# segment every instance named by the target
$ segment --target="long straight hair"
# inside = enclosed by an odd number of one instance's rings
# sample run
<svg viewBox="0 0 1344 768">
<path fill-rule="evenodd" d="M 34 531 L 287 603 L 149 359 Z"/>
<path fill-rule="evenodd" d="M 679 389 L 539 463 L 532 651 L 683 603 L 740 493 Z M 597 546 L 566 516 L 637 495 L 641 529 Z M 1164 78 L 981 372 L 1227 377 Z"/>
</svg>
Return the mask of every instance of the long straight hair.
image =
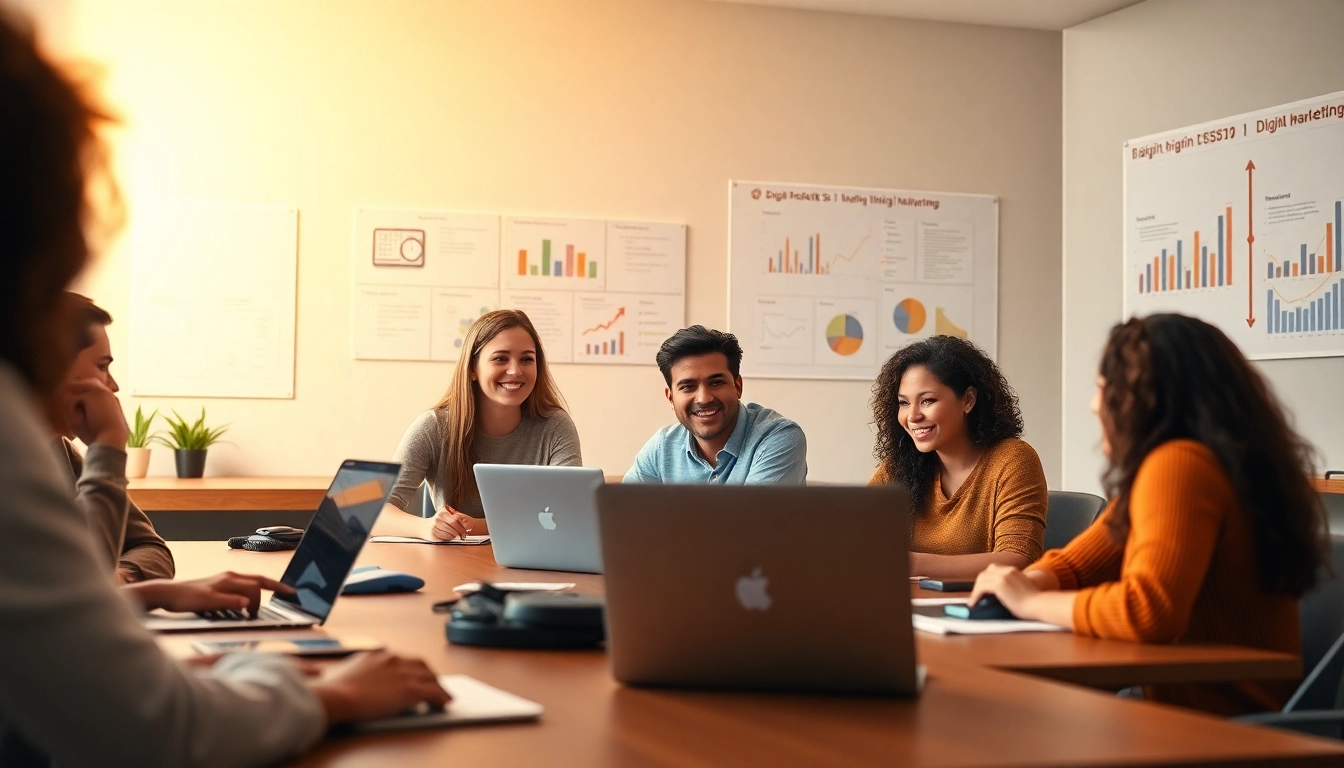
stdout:
<svg viewBox="0 0 1344 768">
<path fill-rule="evenodd" d="M 1314 449 L 1291 428 L 1279 400 L 1226 334 L 1202 320 L 1175 314 L 1157 314 L 1116 325 L 1111 331 L 1098 371 L 1103 380 L 1101 417 L 1110 443 L 1110 455 L 1103 479 L 1108 495 L 1117 501 L 1108 521 L 1114 540 L 1123 544 L 1130 528 L 1130 493 L 1144 459 L 1165 442 L 1182 438 L 1199 441 L 1213 453 L 1235 489 L 1253 530 L 1258 577 L 1268 592 L 1298 597 L 1310 589 L 1329 560 L 1325 547 L 1327 523 L 1322 502 L 1309 479 L 1314 470 Z"/>
<path fill-rule="evenodd" d="M 434 407 L 446 411 L 449 430 L 444 453 L 449 485 L 444 491 L 445 502 L 456 507 L 478 494 L 472 466 L 477 462 L 477 397 L 481 394 L 479 384 L 470 374 L 476 369 L 482 351 L 487 344 L 504 331 L 521 328 L 527 332 L 535 345 L 537 373 L 533 390 L 521 406 L 525 418 L 543 418 L 566 409 L 565 402 L 549 371 L 541 339 L 527 315 L 519 310 L 496 310 L 483 315 L 472 324 L 465 335 L 462 348 L 464 353 L 458 360 L 447 391 Z"/>
</svg>

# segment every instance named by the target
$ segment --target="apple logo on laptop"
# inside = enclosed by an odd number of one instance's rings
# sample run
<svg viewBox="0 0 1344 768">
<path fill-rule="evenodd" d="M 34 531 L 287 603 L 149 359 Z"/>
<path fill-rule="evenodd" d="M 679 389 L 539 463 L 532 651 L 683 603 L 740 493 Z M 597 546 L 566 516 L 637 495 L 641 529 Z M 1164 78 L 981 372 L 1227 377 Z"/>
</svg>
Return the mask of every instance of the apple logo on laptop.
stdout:
<svg viewBox="0 0 1344 768">
<path fill-rule="evenodd" d="M 767 591 L 769 579 L 761 575 L 762 569 L 758 567 L 753 570 L 751 575 L 738 578 L 736 584 L 736 596 L 743 609 L 765 611 L 770 607 L 772 600 Z"/>
<path fill-rule="evenodd" d="M 543 511 L 538 513 L 538 519 L 542 527 L 546 530 L 555 530 L 557 526 L 554 520 L 554 513 L 550 512 L 550 506 L 546 506 Z"/>
</svg>

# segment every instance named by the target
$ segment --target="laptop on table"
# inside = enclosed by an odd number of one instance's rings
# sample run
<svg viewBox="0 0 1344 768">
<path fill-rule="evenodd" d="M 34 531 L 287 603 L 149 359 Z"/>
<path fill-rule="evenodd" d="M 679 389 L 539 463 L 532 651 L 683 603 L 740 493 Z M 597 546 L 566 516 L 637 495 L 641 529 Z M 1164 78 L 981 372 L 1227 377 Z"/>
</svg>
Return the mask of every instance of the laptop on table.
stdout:
<svg viewBox="0 0 1344 768">
<path fill-rule="evenodd" d="M 603 572 L 598 536 L 594 492 L 604 484 L 603 470 L 596 468 L 492 464 L 475 464 L 474 470 L 497 564 L 508 567 L 595 573 Z"/>
<path fill-rule="evenodd" d="M 607 645 L 614 678 L 628 684 L 784 691 L 916 695 L 921 687 L 923 673 L 916 663 L 908 579 L 908 494 L 899 487 L 680 486 L 620 484 L 598 488 L 597 500 L 606 590 Z"/>
<path fill-rule="evenodd" d="M 261 606 L 256 617 L 248 618 L 235 612 L 224 612 L 208 617 L 194 615 L 150 613 L 144 621 L 151 631 L 201 631 L 303 627 L 324 624 L 383 506 L 396 484 L 401 465 L 393 463 L 348 460 L 343 462 L 325 496 L 310 521 L 280 581 L 296 590 L 293 595 L 274 593 L 270 602 Z"/>
</svg>

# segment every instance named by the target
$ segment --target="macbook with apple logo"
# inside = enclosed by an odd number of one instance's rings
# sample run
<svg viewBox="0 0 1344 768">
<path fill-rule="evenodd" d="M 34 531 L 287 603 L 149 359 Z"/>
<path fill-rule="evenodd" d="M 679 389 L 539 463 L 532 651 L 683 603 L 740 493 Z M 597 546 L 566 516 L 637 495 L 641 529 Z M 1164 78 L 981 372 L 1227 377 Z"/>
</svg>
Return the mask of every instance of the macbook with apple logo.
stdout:
<svg viewBox="0 0 1344 768">
<path fill-rule="evenodd" d="M 908 540 L 909 500 L 904 488 L 612 484 L 597 489 L 598 520 L 604 565 L 608 654 L 614 678 L 626 684 L 750 690 L 916 695 L 923 676 L 916 662 L 910 603 Z"/>
<path fill-rule="evenodd" d="M 597 573 L 603 570 L 597 530 L 594 492 L 605 483 L 602 471 L 596 468 L 495 464 L 475 464 L 474 470 L 496 561 L 505 567 Z"/>
</svg>

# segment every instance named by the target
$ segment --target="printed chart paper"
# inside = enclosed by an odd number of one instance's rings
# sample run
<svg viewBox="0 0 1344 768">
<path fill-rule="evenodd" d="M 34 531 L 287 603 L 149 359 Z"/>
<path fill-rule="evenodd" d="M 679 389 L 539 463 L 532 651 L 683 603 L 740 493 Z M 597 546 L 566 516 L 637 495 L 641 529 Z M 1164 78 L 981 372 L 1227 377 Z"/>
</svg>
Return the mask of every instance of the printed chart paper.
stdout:
<svg viewBox="0 0 1344 768">
<path fill-rule="evenodd" d="M 971 339 L 993 357 L 996 353 L 997 311 L 997 200 L 987 196 L 739 181 L 730 182 L 730 327 L 744 346 L 743 374 L 779 378 L 872 379 L 890 354 L 914 341 L 942 333 Z"/>
<path fill-rule="evenodd" d="M 662 341 L 684 325 L 686 229 L 684 225 L 528 216 L 453 213 L 445 211 L 360 208 L 356 212 L 353 254 L 352 343 L 356 359 L 434 360 L 455 361 L 460 357 L 466 331 L 482 314 L 502 307 L 526 311 L 540 335 L 549 360 L 556 363 L 649 364 Z"/>
<path fill-rule="evenodd" d="M 1124 146 L 1125 248 L 1123 266 L 1125 316 L 1171 311 L 1196 316 L 1219 327 L 1252 359 L 1344 355 L 1344 257 L 1340 230 L 1344 225 L 1344 184 L 1338 170 L 1344 162 L 1344 91 L 1129 141 Z"/>
</svg>

